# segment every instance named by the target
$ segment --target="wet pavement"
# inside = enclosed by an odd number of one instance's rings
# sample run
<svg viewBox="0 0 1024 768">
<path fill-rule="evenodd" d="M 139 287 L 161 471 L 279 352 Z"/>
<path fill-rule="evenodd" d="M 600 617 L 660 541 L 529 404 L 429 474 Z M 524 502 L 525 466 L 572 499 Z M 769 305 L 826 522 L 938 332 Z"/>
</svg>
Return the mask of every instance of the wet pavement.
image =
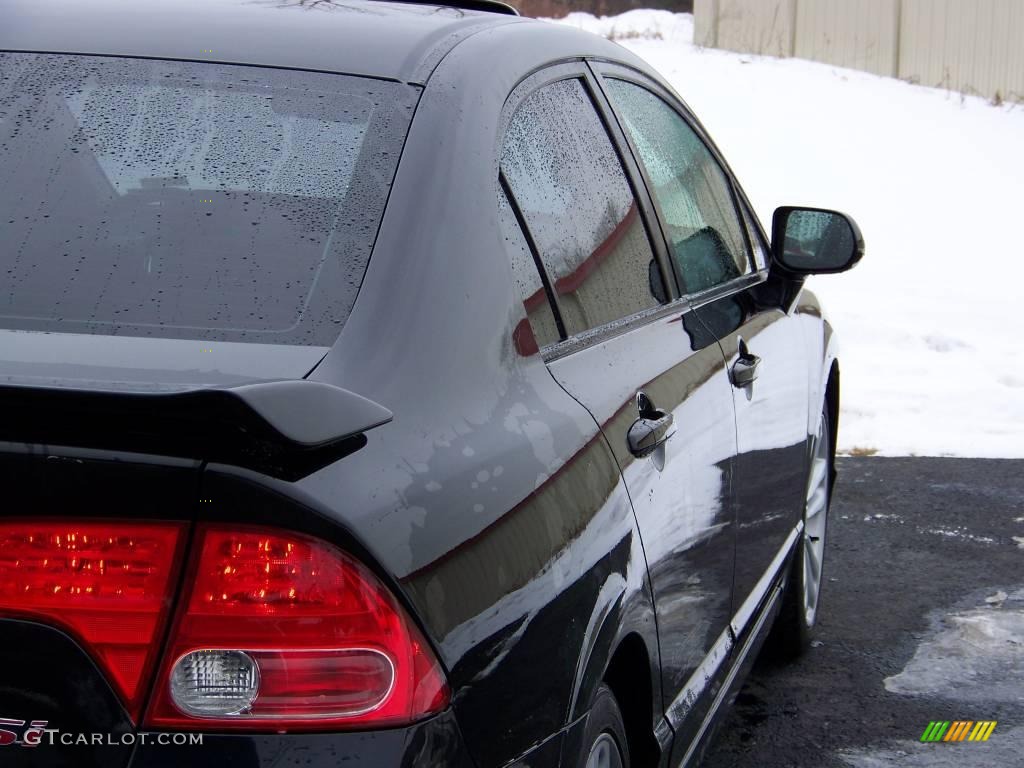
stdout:
<svg viewBox="0 0 1024 768">
<path fill-rule="evenodd" d="M 829 525 L 822 607 L 814 646 L 798 661 L 781 667 L 760 660 L 709 750 L 702 768 L 1024 768 L 1024 461 L 938 458 L 842 458 Z M 933 721 L 998 721 L 987 743 L 920 743 L 923 731 Z"/>
</svg>

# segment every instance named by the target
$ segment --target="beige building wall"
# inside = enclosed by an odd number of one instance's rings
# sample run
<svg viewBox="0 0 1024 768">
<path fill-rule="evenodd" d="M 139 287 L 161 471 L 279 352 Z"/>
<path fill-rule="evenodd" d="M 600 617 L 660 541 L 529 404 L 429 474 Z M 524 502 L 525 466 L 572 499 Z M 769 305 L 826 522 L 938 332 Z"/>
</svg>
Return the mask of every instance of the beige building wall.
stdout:
<svg viewBox="0 0 1024 768">
<path fill-rule="evenodd" d="M 700 45 L 741 52 L 747 52 L 775 56 L 792 56 L 796 0 L 695 0 L 695 42 Z M 705 25 L 702 16 L 707 17 L 709 23 Z"/>
<path fill-rule="evenodd" d="M 714 0 L 694 0 L 694 44 L 703 47 L 715 47 L 716 43 L 714 31 L 717 16 Z"/>
<path fill-rule="evenodd" d="M 987 97 L 1024 102 L 1024 0 L 695 0 L 695 41 L 698 45 L 772 56 L 795 56 Z"/>
<path fill-rule="evenodd" d="M 865 71 L 892 77 L 897 70 L 899 23 L 899 0 L 804 0 L 797 3 L 794 56 Z"/>
<path fill-rule="evenodd" d="M 1003 99 L 1024 101 L 1024 0 L 903 0 L 903 17 L 901 22 L 899 77 L 923 84 L 994 98 L 997 94 Z"/>
</svg>

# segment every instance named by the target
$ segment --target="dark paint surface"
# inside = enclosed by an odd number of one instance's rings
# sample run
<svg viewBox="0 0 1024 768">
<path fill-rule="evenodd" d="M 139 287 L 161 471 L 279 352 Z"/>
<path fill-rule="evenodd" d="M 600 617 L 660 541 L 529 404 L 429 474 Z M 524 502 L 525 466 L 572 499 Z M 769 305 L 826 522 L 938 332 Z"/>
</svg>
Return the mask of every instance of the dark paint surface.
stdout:
<svg viewBox="0 0 1024 768">
<path fill-rule="evenodd" d="M 0 657 L 7 660 L 0 685 L 0 718 L 40 722 L 44 728 L 70 733 L 109 733 L 115 745 L 82 745 L 74 748 L 51 745 L 49 735 L 41 733 L 39 746 L 8 744 L 1 747 L 3 766 L 23 767 L 45 766 L 51 768 L 116 768 L 127 764 L 133 748 L 119 743 L 122 736 L 133 734 L 133 725 L 102 673 L 72 638 L 57 629 L 27 621 L 1 619 L 0 624 Z M 4 725 L 2 727 L 23 735 L 23 727 Z M 59 734 L 52 737 L 59 742 Z"/>
<path fill-rule="evenodd" d="M 0 383 L 27 386 L 54 386 L 81 389 L 122 390 L 141 392 L 170 392 L 271 380 L 303 378 L 323 357 L 330 348 L 176 339 L 156 339 L 26 331 L 0 330 Z"/>
<path fill-rule="evenodd" d="M 87 4 L 70 0 L 5 0 L 0 6 L 0 50 L 55 52 L 194 60 L 337 72 L 414 82 L 424 79 L 452 45 L 478 29 L 502 23 L 515 23 L 519 19 L 496 14 L 407 3 L 281 0 L 159 0 L 141 4 L 125 0 L 93 0 Z"/>
<path fill-rule="evenodd" d="M 206 465 L 201 476 L 202 507 L 183 498 L 177 508 L 143 507 L 112 514 L 220 519 L 284 525 L 332 540 L 367 562 L 399 595 L 440 656 L 454 694 L 451 712 L 407 731 L 332 736 L 214 737 L 195 764 L 264 764 L 274 760 L 386 765 L 501 765 L 577 765 L 580 725 L 615 650 L 625 648 L 651 699 L 642 720 L 667 765 L 672 738 L 665 714 L 733 613 L 734 474 L 745 459 L 737 458 L 736 411 L 717 336 L 681 300 L 677 309 L 551 363 L 515 338 L 527 313 L 511 277 L 509 250 L 498 228 L 498 163 L 506 120 L 505 98 L 524 77 L 551 62 L 586 55 L 645 66 L 611 42 L 548 25 L 506 20 L 479 30 L 440 59 L 417 107 L 379 235 L 358 299 L 336 343 L 308 377 L 359 393 L 395 413 L 392 422 L 368 431 L 364 448 L 293 483 L 230 467 Z M 353 24 L 335 26 L 329 11 L 310 13 L 252 5 L 228 33 L 228 16 L 215 12 L 209 29 L 234 46 L 263 62 L 408 76 L 436 36 L 454 31 L 446 22 L 422 21 L 423 9 L 388 11 L 386 4 L 367 4 L 367 13 L 338 12 Z M 167 23 L 171 32 L 195 31 L 189 13 L 161 5 L 136 42 L 124 43 L 101 25 L 102 12 L 80 30 L 44 31 L 45 10 L 26 10 L 19 0 L 20 21 L 0 34 L 0 48 L 18 33 L 34 47 L 73 47 L 184 56 L 185 43 L 155 41 L 152 24 Z M 624 435 L 634 417 L 633 397 L 641 387 L 675 417 L 676 433 L 667 444 L 664 469 L 625 453 Z M 831 355 L 819 317 L 807 328 L 806 381 L 803 415 L 817 410 Z M 693 689 L 698 710 L 678 709 L 676 756 L 699 725 L 718 677 Z M 60 514 L 88 514 L 102 508 L 102 489 L 94 487 L 77 508 L 54 506 Z M 763 445 L 785 457 L 798 441 L 787 414 L 783 438 Z M 246 38 L 244 25 L 276 13 L 287 22 Z M 133 766 L 167 765 L 168 753 L 139 749 Z M 795 323 L 789 303 L 765 311 L 782 330 Z M 22 457 L 1 466 L 34 473 L 40 462 Z M 229 375 L 262 364 L 239 357 Z M 150 383 L 159 384 L 169 373 L 153 363 Z M 778 487 L 778 499 L 799 497 L 800 490 Z M 130 489 L 144 499 L 157 487 L 139 485 Z M 450 718 L 456 719 L 466 754 L 461 752 Z M 0 712 L 6 712 L 10 694 L 0 692 Z"/>
<path fill-rule="evenodd" d="M 720 343 L 730 370 L 738 359 L 741 340 L 751 354 L 760 358 L 756 379 L 746 387 L 730 387 L 735 407 L 738 448 L 734 469 L 732 496 L 737 525 L 733 612 L 737 611 L 770 564 L 799 518 L 803 501 L 803 484 L 807 470 L 808 404 L 808 355 L 801 326 L 777 304 L 759 302 L 759 285 L 746 291 L 721 298 L 699 307 L 696 313 Z"/>
<path fill-rule="evenodd" d="M 128 768 L 177 768 L 186 762 L 195 768 L 222 768 L 229 765 L 250 768 L 269 766 L 277 768 L 304 768 L 308 766 L 393 766 L 397 768 L 419 768 L 423 766 L 442 768 L 474 768 L 462 742 L 455 718 L 450 710 L 430 720 L 405 728 L 378 731 L 331 734 L 230 736 L 205 733 L 202 746 L 169 746 L 149 744 L 137 748 Z"/>
</svg>

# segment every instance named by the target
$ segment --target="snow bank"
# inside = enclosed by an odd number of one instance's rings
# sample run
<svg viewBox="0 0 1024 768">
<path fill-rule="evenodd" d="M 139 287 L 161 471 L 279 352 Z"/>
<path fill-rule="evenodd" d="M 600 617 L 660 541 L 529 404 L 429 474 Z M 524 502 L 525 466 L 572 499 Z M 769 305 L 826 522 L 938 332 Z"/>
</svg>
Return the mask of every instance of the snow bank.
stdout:
<svg viewBox="0 0 1024 768">
<path fill-rule="evenodd" d="M 621 41 L 634 39 L 657 40 L 680 45 L 692 45 L 694 30 L 694 23 L 692 14 L 678 14 L 663 10 L 638 9 L 615 16 L 598 18 L 589 13 L 575 12 L 554 21 L 597 34 L 612 40 Z"/>
<path fill-rule="evenodd" d="M 559 21 L 614 38 L 662 72 L 703 121 L 731 163 L 766 226 L 776 206 L 801 203 L 837 208 L 851 213 L 862 227 L 867 245 L 865 260 L 850 274 L 814 278 L 808 283 L 823 299 L 842 342 L 843 394 L 840 450 L 891 455 L 939 455 L 1024 458 L 1024 345 L 1015 314 L 1024 280 L 1024 105 L 995 107 L 982 100 L 807 61 L 750 56 L 699 48 L 692 44 L 693 16 L 640 9 L 610 19 L 575 13 Z"/>
</svg>

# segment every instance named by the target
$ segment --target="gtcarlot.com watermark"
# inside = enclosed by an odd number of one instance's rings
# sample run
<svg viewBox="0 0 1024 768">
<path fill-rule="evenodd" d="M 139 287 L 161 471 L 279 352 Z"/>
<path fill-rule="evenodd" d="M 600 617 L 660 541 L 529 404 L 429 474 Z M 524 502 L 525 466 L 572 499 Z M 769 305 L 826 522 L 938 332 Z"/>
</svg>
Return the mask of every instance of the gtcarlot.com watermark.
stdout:
<svg viewBox="0 0 1024 768">
<path fill-rule="evenodd" d="M 181 746 L 201 746 L 203 742 L 203 734 L 186 733 L 135 733 L 131 732 L 119 733 L 102 732 L 98 733 L 72 732 L 48 727 L 49 721 L 0 718 L 0 746 L 18 746 L 30 748 L 42 746 L 132 746 L 136 745 Z"/>
</svg>

